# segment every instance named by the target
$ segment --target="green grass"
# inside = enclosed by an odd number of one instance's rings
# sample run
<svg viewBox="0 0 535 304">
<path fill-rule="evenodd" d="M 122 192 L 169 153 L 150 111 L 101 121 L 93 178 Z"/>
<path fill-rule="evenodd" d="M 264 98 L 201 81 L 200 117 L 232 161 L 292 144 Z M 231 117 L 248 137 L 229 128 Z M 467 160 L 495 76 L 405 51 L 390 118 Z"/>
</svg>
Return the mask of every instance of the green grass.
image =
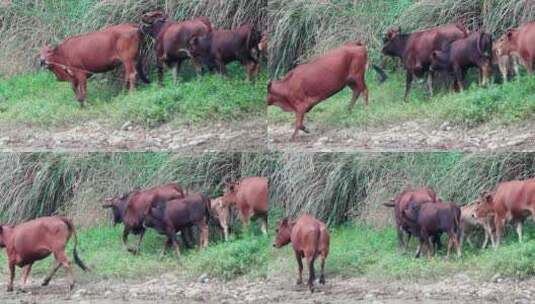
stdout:
<svg viewBox="0 0 535 304">
<path fill-rule="evenodd" d="M 364 126 L 378 127 L 400 123 L 412 120 L 428 120 L 438 125 L 447 120 L 452 124 L 463 127 L 476 127 L 483 124 L 489 123 L 500 126 L 531 120 L 535 115 L 535 78 L 527 76 L 520 77 L 506 84 L 493 84 L 486 88 L 473 84 L 462 93 L 449 93 L 444 87 L 435 91 L 435 96 L 430 99 L 423 83 L 414 83 L 409 103 L 403 102 L 405 80 L 401 73 L 389 74 L 389 79 L 381 85 L 376 82 L 374 72 L 368 72 L 368 78 L 369 96 L 370 102 L 367 108 L 363 106 L 363 98 L 359 98 L 353 111 L 347 111 L 347 106 L 351 98 L 351 90 L 347 88 L 316 106 L 306 115 L 305 126 L 307 121 L 330 126 L 339 126 L 343 127 Z M 270 122 L 285 123 L 293 123 L 295 114 L 283 112 L 279 107 L 268 107 L 268 115 Z"/>
<path fill-rule="evenodd" d="M 208 121 L 237 121 L 247 117 L 265 115 L 265 86 L 267 79 L 265 75 L 261 75 L 254 85 L 245 80 L 245 74 L 241 66 L 233 64 L 230 68 L 228 79 L 216 74 L 208 74 L 199 78 L 184 76 L 176 86 L 168 72 L 163 88 L 158 85 L 155 77 L 151 77 L 153 83 L 149 85 L 140 85 L 136 91 L 131 93 L 121 89 L 118 85 L 100 78 L 89 79 L 87 105 L 83 110 L 75 99 L 70 83 L 57 81 L 49 71 L 32 74 L 24 74 L 0 81 L 0 119 L 3 123 L 45 126 L 61 126 L 80 123 L 82 121 L 99 120 L 119 125 L 127 121 L 146 127 L 153 127 L 170 122 L 176 125 L 185 124 L 204 124 Z"/>
<path fill-rule="evenodd" d="M 164 238 L 153 231 L 147 232 L 140 255 L 135 256 L 123 250 L 120 239 L 122 227 L 99 226 L 79 231 L 80 247 L 80 255 L 93 271 L 82 275 L 81 270 L 77 269 L 78 276 L 85 276 L 89 279 L 122 278 L 135 278 L 141 275 L 166 273 L 171 272 L 185 278 L 194 279 L 202 274 L 226 280 L 230 280 L 243 276 L 254 278 L 285 275 L 293 276 L 297 267 L 291 245 L 278 250 L 271 246 L 274 235 L 273 226 L 268 237 L 264 237 L 257 230 L 237 236 L 233 235 L 229 242 L 212 241 L 208 249 L 200 251 L 196 249 L 186 250 L 182 249 L 182 257 L 176 258 L 170 252 L 162 258 L 161 251 Z M 498 273 L 503 276 L 523 279 L 535 274 L 535 230 L 532 224 L 525 233 L 527 241 L 521 244 L 517 243 L 515 234 L 510 231 L 504 243 L 498 250 L 473 248 L 465 244 L 461 259 L 455 256 L 445 259 L 445 247 L 433 259 L 424 258 L 416 259 L 412 256 L 417 242 L 412 240 L 409 252 L 404 252 L 399 249 L 395 231 L 391 228 L 378 229 L 362 224 L 355 224 L 331 228 L 331 238 L 330 253 L 326 265 L 326 275 L 331 276 L 352 277 L 363 276 L 373 280 L 409 280 L 438 279 L 461 272 L 481 278 L 489 278 Z M 43 277 L 51 267 L 53 259 L 49 257 L 43 262 L 36 263 L 32 271 L 35 277 Z M 6 259 L 4 253 L 0 257 L 0 264 L 5 265 Z M 69 258 L 71 255 L 72 241 L 67 248 Z M 7 269 L 0 266 L 0 273 L 5 274 Z M 135 237 L 131 237 L 131 245 L 134 244 Z"/>
</svg>

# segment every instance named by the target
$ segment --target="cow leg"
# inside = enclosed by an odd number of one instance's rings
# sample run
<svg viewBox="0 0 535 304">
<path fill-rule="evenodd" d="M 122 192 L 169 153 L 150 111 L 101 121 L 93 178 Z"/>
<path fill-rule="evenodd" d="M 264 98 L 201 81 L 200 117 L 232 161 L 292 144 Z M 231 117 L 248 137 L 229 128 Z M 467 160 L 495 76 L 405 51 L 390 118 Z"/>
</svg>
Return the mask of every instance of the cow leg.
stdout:
<svg viewBox="0 0 535 304">
<path fill-rule="evenodd" d="M 191 57 L 191 60 L 196 72 L 196 74 L 198 77 L 202 75 L 202 65 L 196 57 Z"/>
<path fill-rule="evenodd" d="M 487 246 L 489 238 L 489 236 L 486 230 L 486 228 L 484 232 L 485 234 L 484 239 L 481 249 L 485 249 Z"/>
<path fill-rule="evenodd" d="M 303 282 L 302 278 L 303 268 L 302 258 L 301 254 L 296 251 L 293 252 L 295 252 L 295 256 L 298 264 L 298 279 L 296 283 L 297 285 L 301 285 Z"/>
<path fill-rule="evenodd" d="M 209 229 L 207 224 L 204 220 L 199 226 L 200 232 L 200 248 L 207 248 L 208 246 Z"/>
<path fill-rule="evenodd" d="M 81 107 L 83 108 L 84 106 L 84 102 L 86 98 L 87 94 L 87 79 L 85 74 L 83 74 L 79 76 L 78 83 L 78 93 L 79 91 L 78 100 L 79 102 Z"/>
<path fill-rule="evenodd" d="M 315 275 L 314 264 L 315 256 L 313 255 L 311 255 L 306 257 L 307 261 L 307 264 L 309 272 L 309 276 L 307 285 L 311 293 L 313 292 L 313 286 L 315 279 Z"/>
<path fill-rule="evenodd" d="M 457 257 L 461 257 L 461 246 L 460 241 L 457 236 L 458 235 L 455 235 L 454 240 L 456 248 L 457 253 Z"/>
<path fill-rule="evenodd" d="M 144 232 L 146 231 L 142 230 L 139 237 L 136 249 L 134 249 L 136 250 L 132 253 L 137 254 L 140 252 L 141 245 L 144 237 Z"/>
<path fill-rule="evenodd" d="M 406 102 L 408 101 L 408 97 L 410 93 L 412 81 L 413 79 L 413 75 L 411 72 L 407 71 L 406 76 L 406 86 L 404 100 Z"/>
<path fill-rule="evenodd" d="M 501 236 L 504 224 L 505 224 L 505 219 L 501 220 L 496 215 L 495 220 L 496 237 L 495 240 L 495 248 L 496 250 L 499 246 L 501 238 Z"/>
<path fill-rule="evenodd" d="M 320 256 L 320 276 L 319 283 L 321 284 L 325 284 L 324 266 L 325 265 L 326 255 L 323 251 Z"/>
<path fill-rule="evenodd" d="M 74 277 L 70 263 L 65 255 L 64 248 L 61 249 L 61 250 L 54 254 L 56 261 L 60 263 L 64 268 L 68 275 L 69 283 L 69 287 L 71 291 L 73 289 L 75 284 Z"/>
<path fill-rule="evenodd" d="M 458 87 L 460 92 L 462 92 L 464 91 L 463 82 L 463 73 L 461 69 L 458 68 L 454 70 L 455 80 L 457 84 L 457 88 Z"/>
<path fill-rule="evenodd" d="M 174 70 L 173 77 L 174 84 L 177 84 L 178 82 L 179 73 L 181 68 L 182 62 L 184 62 L 180 59 L 176 61 Z"/>
<path fill-rule="evenodd" d="M 428 258 L 430 259 L 432 258 L 434 254 L 433 245 L 430 237 L 426 237 L 425 240 L 426 240 L 425 244 L 427 248 Z"/>
<path fill-rule="evenodd" d="M 136 70 L 134 61 L 126 61 L 125 63 L 124 61 L 125 75 L 125 82 L 127 83 L 129 91 L 133 91 L 135 89 L 136 77 Z"/>
<path fill-rule="evenodd" d="M 500 58 L 499 64 L 498 66 L 504 83 L 507 83 L 508 79 L 508 68 L 507 64 L 510 60 L 511 59 L 507 58 L 507 63 L 501 60 Z"/>
<path fill-rule="evenodd" d="M 133 251 L 128 247 L 128 236 L 130 232 L 128 228 L 127 230 L 126 226 L 123 231 L 122 240 L 123 244 L 123 248 L 128 251 L 131 252 Z"/>
<path fill-rule="evenodd" d="M 263 235 L 267 235 L 268 223 L 268 216 L 269 215 L 265 214 L 263 215 L 262 216 L 261 230 L 263 234 Z"/>
<path fill-rule="evenodd" d="M 164 69 L 164 64 L 162 59 L 158 59 L 156 64 L 158 77 L 158 81 L 160 85 L 163 85 Z"/>
<path fill-rule="evenodd" d="M 522 243 L 522 220 L 520 220 L 516 222 L 516 230 L 518 237 L 519 243 Z"/>
<path fill-rule="evenodd" d="M 8 264 L 9 270 L 9 280 L 7 288 L 8 293 L 9 292 L 13 291 L 13 283 L 15 276 L 16 269 L 15 268 L 15 261 L 9 261 L 9 266 Z"/>
<path fill-rule="evenodd" d="M 421 255 L 421 251 L 424 244 L 424 240 L 421 236 L 420 238 L 420 241 L 417 247 L 416 254 L 415 253 L 415 258 L 419 258 Z"/>
<path fill-rule="evenodd" d="M 32 266 L 33 264 L 31 263 L 24 266 L 21 278 L 21 285 L 26 285 L 28 277 L 31 271 Z"/>
<path fill-rule="evenodd" d="M 192 227 L 184 227 L 181 231 L 181 235 L 183 242 L 186 247 L 190 249 L 193 248 L 194 237 L 193 236 Z"/>
<path fill-rule="evenodd" d="M 303 124 L 304 116 L 305 113 L 300 111 L 298 112 L 296 112 L 296 124 L 294 132 L 291 138 L 291 141 L 294 141 L 297 135 L 299 130 L 301 130 L 306 133 L 310 133 L 309 132 L 305 127 Z"/>
<path fill-rule="evenodd" d="M 167 237 L 164 241 L 163 249 L 162 250 L 161 255 L 162 257 L 166 255 L 165 254 L 169 245 L 170 243 L 171 245 L 171 240 L 168 238 Z"/>
<path fill-rule="evenodd" d="M 533 73 L 533 59 L 530 55 L 522 57 L 524 67 L 525 67 L 529 75 L 532 75 Z"/>
<path fill-rule="evenodd" d="M 228 241 L 229 231 L 229 229 L 228 224 L 223 224 L 222 226 L 224 238 L 225 241 Z"/>
<path fill-rule="evenodd" d="M 52 269 L 51 270 L 48 274 L 43 281 L 41 285 L 43 286 L 47 286 L 52 278 L 53 276 L 61 266 L 61 264 L 60 262 L 56 260 L 56 262 Z"/>
<path fill-rule="evenodd" d="M 427 84 L 430 96 L 431 99 L 433 96 L 433 79 L 434 73 L 430 71 L 428 74 L 427 80 Z"/>
</svg>

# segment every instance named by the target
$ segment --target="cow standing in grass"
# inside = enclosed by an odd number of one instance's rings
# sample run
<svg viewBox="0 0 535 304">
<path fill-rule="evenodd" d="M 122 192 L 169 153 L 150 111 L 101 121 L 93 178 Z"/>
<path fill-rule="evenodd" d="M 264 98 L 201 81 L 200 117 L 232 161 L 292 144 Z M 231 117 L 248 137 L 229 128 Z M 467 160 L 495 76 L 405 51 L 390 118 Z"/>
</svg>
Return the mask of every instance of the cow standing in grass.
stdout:
<svg viewBox="0 0 535 304">
<path fill-rule="evenodd" d="M 130 91 L 134 89 L 138 75 L 142 81 L 149 83 L 148 78 L 143 74 L 140 52 L 142 37 L 136 24 L 120 24 L 97 31 L 70 37 L 57 46 L 53 47 L 46 45 L 40 50 L 40 64 L 54 73 L 59 81 L 67 81 L 71 82 L 76 97 L 82 108 L 87 95 L 87 80 L 92 74 L 110 71 L 121 65 L 125 68 L 125 81 Z"/>
</svg>

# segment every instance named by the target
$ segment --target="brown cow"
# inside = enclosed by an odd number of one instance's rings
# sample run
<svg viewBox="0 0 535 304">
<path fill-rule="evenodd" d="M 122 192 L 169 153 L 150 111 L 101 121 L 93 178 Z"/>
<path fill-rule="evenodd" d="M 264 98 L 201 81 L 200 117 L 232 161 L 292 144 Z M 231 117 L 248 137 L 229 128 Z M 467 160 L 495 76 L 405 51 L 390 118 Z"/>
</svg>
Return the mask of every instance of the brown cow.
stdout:
<svg viewBox="0 0 535 304">
<path fill-rule="evenodd" d="M 412 235 L 416 235 L 416 231 L 414 227 L 414 222 L 408 219 L 404 216 L 404 212 L 408 209 L 411 203 L 416 204 L 422 204 L 426 202 L 439 202 L 440 200 L 435 192 L 430 187 L 422 187 L 424 188 L 408 189 L 404 190 L 388 203 L 384 203 L 385 206 L 390 207 L 394 207 L 394 213 L 399 243 L 400 248 L 408 249 L 409 242 Z M 404 234 L 407 234 L 407 240 L 405 241 Z M 439 246 L 439 240 L 438 240 L 437 246 Z"/>
<path fill-rule="evenodd" d="M 526 23 L 516 29 L 509 29 L 499 40 L 504 42 L 502 50 L 503 54 L 512 55 L 520 59 L 522 63 L 530 75 L 533 73 L 533 65 L 535 57 L 535 21 L 533 22 Z"/>
<path fill-rule="evenodd" d="M 134 90 L 137 74 L 145 83 L 150 82 L 143 73 L 141 66 L 140 50 L 142 37 L 136 24 L 121 24 L 108 27 L 101 30 L 67 38 L 60 45 L 53 47 L 46 45 L 40 50 L 40 60 L 41 66 L 45 67 L 53 72 L 59 81 L 70 81 L 76 96 L 82 107 L 87 94 L 87 80 L 93 73 L 102 73 L 114 69 L 119 65 L 123 65 L 125 70 L 125 80 L 130 90 Z"/>
<path fill-rule="evenodd" d="M 159 186 L 144 190 L 134 190 L 128 193 L 124 193 L 114 197 L 105 199 L 105 203 L 102 208 L 111 208 L 114 216 L 114 224 L 122 222 L 124 225 L 122 240 L 123 240 L 123 245 L 126 250 L 135 254 L 139 252 L 142 241 L 144 236 L 145 228 L 143 224 L 144 217 L 151 203 L 159 199 L 169 200 L 183 198 L 185 195 L 183 189 L 175 183 L 170 183 L 165 185 Z M 128 235 L 132 233 L 139 236 L 138 244 L 136 249 L 132 249 L 128 247 Z"/>
<path fill-rule="evenodd" d="M 72 291 L 75 283 L 71 265 L 65 254 L 65 248 L 71 236 L 74 236 L 74 242 L 73 255 L 75 264 L 85 271 L 89 270 L 88 269 L 77 254 L 77 237 L 76 230 L 72 222 L 67 218 L 59 216 L 52 216 L 38 218 L 15 226 L 5 225 L 0 225 L 0 247 L 6 247 L 10 277 L 7 289 L 8 292 L 13 291 L 13 283 L 15 275 L 15 266 L 23 267 L 22 284 L 26 284 L 27 279 L 29 275 L 34 262 L 46 258 L 52 253 L 56 261 L 51 271 L 43 281 L 42 286 L 47 286 L 53 276 L 62 265 L 65 269 L 69 278 L 69 286 Z"/>
<path fill-rule="evenodd" d="M 189 51 L 193 57 L 198 58 L 210 67 L 214 65 L 221 74 L 226 75 L 226 65 L 231 62 L 235 61 L 239 61 L 246 69 L 247 80 L 253 80 L 255 76 L 259 73 L 259 65 L 258 61 L 253 54 L 257 49 L 260 41 L 260 37 L 252 24 L 245 24 L 233 30 L 215 30 L 199 36 L 193 37 L 189 43 Z"/>
<path fill-rule="evenodd" d="M 365 105 L 368 105 L 368 91 L 365 81 L 365 74 L 368 62 L 368 54 L 366 46 L 358 43 L 347 43 L 343 46 L 330 51 L 326 54 L 307 63 L 298 66 L 292 70 L 281 80 L 270 81 L 268 85 L 268 94 L 267 101 L 268 105 L 275 105 L 288 112 L 294 112 L 296 116 L 296 125 L 291 140 L 295 140 L 299 130 L 309 133 L 303 123 L 305 113 L 309 112 L 314 106 L 349 86 L 353 92 L 352 98 L 347 108 L 351 110 L 360 94 L 363 93 Z M 374 65 L 374 67 L 384 82 L 385 76 L 381 69 Z"/>
<path fill-rule="evenodd" d="M 492 60 L 493 66 L 497 66 L 503 80 L 503 82 L 507 82 L 509 79 L 509 75 L 514 76 L 519 74 L 518 58 L 508 53 L 507 46 L 508 44 L 506 36 L 502 36 L 501 38 L 496 41 L 493 45 L 493 53 Z"/>
<path fill-rule="evenodd" d="M 224 205 L 222 197 L 217 197 L 219 198 L 212 199 L 210 205 L 211 209 L 215 214 L 218 220 L 218 223 L 220 227 L 223 231 L 225 241 L 228 241 L 229 229 L 230 211 L 229 207 Z"/>
<path fill-rule="evenodd" d="M 488 243 L 489 238 L 493 247 L 494 247 L 494 239 L 492 227 L 492 217 L 490 216 L 479 218 L 476 215 L 475 211 L 477 202 L 475 202 L 461 207 L 461 232 L 462 232 L 460 241 L 462 246 L 465 238 L 468 241 L 470 245 L 473 245 L 470 236 L 472 234 L 478 229 L 476 228 L 482 227 L 484 231 L 485 237 L 481 248 L 485 249 Z"/>
<path fill-rule="evenodd" d="M 168 15 L 160 11 L 144 13 L 141 18 L 142 22 L 141 28 L 142 32 L 150 36 L 155 41 L 154 45 L 156 53 L 158 74 L 160 85 L 163 81 L 163 71 L 164 63 L 171 68 L 174 66 L 174 82 L 176 83 L 178 79 L 178 75 L 183 61 L 190 57 L 198 75 L 202 70 L 202 65 L 195 58 L 191 57 L 187 48 L 189 40 L 194 37 L 202 35 L 212 31 L 212 26 L 210 21 L 205 17 L 201 17 L 190 20 L 179 22 L 167 20 Z"/>
<path fill-rule="evenodd" d="M 208 221 L 210 214 L 210 201 L 207 196 L 201 193 L 189 193 L 186 197 L 178 199 L 173 199 L 169 200 L 160 198 L 153 200 L 145 214 L 144 224 L 148 227 L 153 228 L 160 233 L 166 235 L 167 239 L 164 242 L 163 255 L 170 244 L 178 257 L 181 254 L 177 243 L 176 236 L 177 232 L 186 228 L 190 228 L 195 225 L 199 227 L 200 233 L 200 248 L 206 248 L 208 245 Z"/>
<path fill-rule="evenodd" d="M 269 209 L 268 202 L 268 182 L 267 178 L 258 176 L 252 176 L 250 177 L 244 177 L 237 182 L 231 183 L 226 185 L 222 199 L 224 205 L 229 206 L 235 204 L 239 212 L 241 221 L 244 228 L 247 229 L 250 219 L 258 217 L 262 218 L 262 224 L 261 229 L 263 234 L 267 234 L 268 220 L 268 213 Z"/>
<path fill-rule="evenodd" d="M 420 257 L 421 249 L 426 246 L 429 258 L 433 256 L 432 238 L 439 239 L 442 233 L 448 233 L 448 238 L 447 257 L 449 257 L 452 247 L 456 246 L 458 258 L 461 256 L 461 249 L 460 245 L 461 229 L 460 225 L 461 217 L 461 210 L 456 204 L 449 202 L 435 202 L 431 201 L 422 203 L 416 202 L 410 202 L 407 209 L 403 212 L 407 219 L 413 222 L 416 229 L 414 234 L 420 238 L 420 243 L 415 257 Z"/>
<path fill-rule="evenodd" d="M 431 62 L 431 55 L 433 51 L 443 49 L 445 46 L 458 39 L 468 37 L 468 32 L 462 24 L 450 24 L 412 33 L 403 34 L 400 29 L 390 32 L 389 36 L 385 36 L 382 52 L 385 55 L 400 58 L 403 62 L 406 72 L 406 87 L 404 100 L 408 102 L 408 96 L 410 92 L 412 81 L 414 77 L 423 77 L 429 70 Z M 428 88 L 431 96 L 433 95 L 432 82 L 433 73 L 428 73 Z"/>
<path fill-rule="evenodd" d="M 277 235 L 275 240 L 273 246 L 277 248 L 281 248 L 291 242 L 294 250 L 298 265 L 298 279 L 297 284 L 299 285 L 303 283 L 302 275 L 303 269 L 302 258 L 306 259 L 309 272 L 308 285 L 309 290 L 313 293 L 313 285 L 315 278 L 314 263 L 316 258 L 320 256 L 320 277 L 319 282 L 325 285 L 324 265 L 329 252 L 330 235 L 325 224 L 310 215 L 303 215 L 294 221 L 290 221 L 286 218 L 282 220 L 277 229 Z"/>
<path fill-rule="evenodd" d="M 518 235 L 519 242 L 522 242 L 522 222 L 526 213 L 531 215 L 535 220 L 535 178 L 525 180 L 504 182 L 499 184 L 494 192 L 490 193 L 483 193 L 477 202 L 475 213 L 476 217 L 481 218 L 489 216 L 494 216 L 494 223 L 496 231 L 495 242 L 495 248 L 498 248 L 506 221 L 512 220 L 516 227 L 516 231 Z"/>
</svg>

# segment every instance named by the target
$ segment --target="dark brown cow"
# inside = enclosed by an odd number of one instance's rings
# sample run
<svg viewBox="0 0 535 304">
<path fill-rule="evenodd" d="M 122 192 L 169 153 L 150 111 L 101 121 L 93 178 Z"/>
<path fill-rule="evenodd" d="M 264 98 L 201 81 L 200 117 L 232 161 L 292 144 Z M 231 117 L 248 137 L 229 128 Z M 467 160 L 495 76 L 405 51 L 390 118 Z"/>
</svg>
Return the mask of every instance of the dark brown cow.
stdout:
<svg viewBox="0 0 535 304">
<path fill-rule="evenodd" d="M 516 29 L 509 29 L 500 40 L 504 42 L 503 53 L 520 58 L 522 63 L 530 75 L 533 73 L 533 67 L 535 56 L 535 21 L 524 24 Z"/>
<path fill-rule="evenodd" d="M 404 212 L 406 218 L 415 223 L 416 234 L 420 239 L 420 243 L 415 257 L 419 257 L 423 247 L 427 248 L 429 258 L 433 256 L 433 251 L 432 238 L 439 239 L 442 233 L 447 233 L 448 237 L 447 257 L 449 257 L 451 250 L 455 245 L 458 257 L 462 256 L 460 244 L 461 230 L 460 224 L 461 220 L 461 210 L 456 204 L 449 202 L 445 203 L 441 202 L 426 202 L 422 203 L 410 202 L 408 207 Z"/>
<path fill-rule="evenodd" d="M 135 190 L 128 193 L 124 193 L 114 197 L 105 199 L 104 208 L 111 208 L 113 213 L 114 220 L 114 224 L 123 223 L 124 227 L 122 239 L 125 249 L 135 254 L 138 253 L 144 236 L 145 228 L 142 224 L 146 213 L 153 202 L 159 199 L 167 200 L 183 198 L 185 195 L 183 189 L 175 183 L 170 183 L 162 186 L 159 186 L 144 190 Z M 139 240 L 136 249 L 132 249 L 128 247 L 128 235 L 132 233 L 139 236 Z"/>
<path fill-rule="evenodd" d="M 201 61 L 210 66 L 215 65 L 221 74 L 226 75 L 226 64 L 235 61 L 239 61 L 246 69 L 247 79 L 251 80 L 259 73 L 259 65 L 257 60 L 253 55 L 254 50 L 259 51 L 257 50 L 260 40 L 260 36 L 256 31 L 253 25 L 249 24 L 245 24 L 233 30 L 217 30 L 192 38 L 189 43 L 189 50 L 192 56 L 200 59 Z"/>
<path fill-rule="evenodd" d="M 423 77 L 429 70 L 431 62 L 431 55 L 433 51 L 443 49 L 445 46 L 458 39 L 468 37 L 468 31 L 460 24 L 450 24 L 433 28 L 426 30 L 405 34 L 401 33 L 401 28 L 395 31 L 391 31 L 390 36 L 385 36 L 382 52 L 385 55 L 400 58 L 403 62 L 406 72 L 406 87 L 404 100 L 407 101 L 411 88 L 412 81 L 414 77 Z M 432 84 L 432 73 L 428 73 L 428 86 L 431 97 L 433 95 Z"/>
<path fill-rule="evenodd" d="M 430 71 L 445 71 L 453 74 L 454 80 L 454 85 L 461 91 L 465 90 L 463 84 L 467 70 L 472 67 L 477 67 L 479 70 L 479 75 L 480 85 L 486 85 L 489 81 L 492 71 L 491 65 L 492 63 L 492 38 L 490 34 L 480 31 L 469 33 L 468 37 L 459 39 L 454 41 L 442 50 L 433 51 L 431 57 L 431 62 Z"/>
<path fill-rule="evenodd" d="M 313 285 L 315 278 L 314 262 L 319 255 L 320 259 L 320 277 L 319 282 L 325 285 L 324 265 L 329 252 L 330 235 L 325 224 L 310 215 L 303 215 L 294 221 L 290 221 L 286 218 L 282 220 L 277 229 L 277 235 L 275 240 L 273 246 L 277 248 L 281 248 L 291 242 L 294 250 L 298 265 L 298 277 L 297 284 L 300 285 L 303 281 L 302 276 L 303 268 L 302 259 L 305 257 L 309 271 L 308 286 L 309 290 L 313 293 Z"/>
<path fill-rule="evenodd" d="M 154 200 L 146 212 L 144 222 L 147 227 L 153 228 L 160 233 L 166 235 L 167 239 L 165 241 L 162 255 L 170 244 L 178 257 L 181 254 L 177 243 L 176 236 L 177 232 L 193 226 L 198 226 L 200 231 L 200 248 L 206 248 L 208 245 L 208 220 L 210 216 L 210 201 L 207 196 L 201 193 L 189 193 L 186 197 L 179 199 L 174 199 L 170 200 L 160 199 Z"/>
<path fill-rule="evenodd" d="M 365 105 L 368 105 L 368 91 L 365 81 L 365 74 L 368 62 L 368 54 L 366 46 L 358 43 L 349 43 L 330 51 L 326 54 L 307 63 L 298 66 L 292 70 L 281 80 L 270 81 L 268 85 L 268 94 L 267 101 L 268 105 L 275 105 L 288 112 L 294 112 L 296 116 L 296 123 L 294 133 L 290 139 L 294 140 L 299 130 L 309 133 L 303 123 L 305 113 L 309 112 L 315 105 L 339 92 L 348 85 L 354 93 L 347 109 L 351 110 L 360 94 L 363 93 Z M 382 82 L 385 78 L 384 74 L 380 68 L 374 65 L 374 69 L 382 76 Z"/>
<path fill-rule="evenodd" d="M 120 24 L 122 25 L 111 26 L 101 30 L 67 38 L 60 45 L 53 47 L 46 45 L 40 50 L 40 60 L 41 66 L 45 67 L 54 73 L 59 81 L 70 81 L 76 96 L 82 107 L 87 94 L 87 80 L 92 74 L 110 71 L 120 65 L 124 65 L 125 73 L 125 80 L 130 90 L 135 89 L 136 76 L 140 77 L 145 83 L 149 82 L 142 70 L 140 57 L 141 35 L 136 24 Z"/>
<path fill-rule="evenodd" d="M 477 202 L 475 213 L 476 217 L 481 218 L 490 216 L 494 216 L 494 223 L 496 231 L 495 242 L 495 247 L 499 246 L 504 227 L 507 221 L 512 220 L 516 227 L 516 231 L 518 235 L 519 242 L 522 242 L 522 222 L 526 213 L 530 215 L 535 219 L 535 178 L 525 180 L 504 182 L 499 184 L 494 192 L 490 193 L 483 193 Z"/>
<path fill-rule="evenodd" d="M 240 218 L 244 229 L 247 229 L 251 218 L 261 217 L 262 221 L 261 229 L 263 234 L 267 234 L 269 205 L 268 204 L 268 182 L 267 178 L 258 176 L 252 176 L 250 177 L 245 177 L 236 182 L 225 185 L 224 195 L 222 197 L 222 201 L 225 206 L 229 206 L 235 204 L 239 212 Z"/>
<path fill-rule="evenodd" d="M 404 212 L 409 208 L 410 204 L 422 204 L 426 202 L 438 202 L 440 200 L 435 192 L 431 188 L 425 187 L 424 188 L 410 189 L 404 190 L 388 203 L 383 204 L 388 207 L 394 207 L 394 212 L 399 243 L 399 247 L 407 249 L 411 235 L 415 235 L 414 222 L 404 216 Z M 404 234 L 407 234 L 407 240 L 405 241 Z"/>
<path fill-rule="evenodd" d="M 42 286 L 47 286 L 53 276 L 62 265 L 65 269 L 69 278 L 69 286 L 72 291 L 75 283 L 71 265 L 65 253 L 65 248 L 71 236 L 74 237 L 73 255 L 75 264 L 85 271 L 89 270 L 88 269 L 77 254 L 77 238 L 75 226 L 69 219 L 59 216 L 52 216 L 38 218 L 15 226 L 5 225 L 0 225 L 0 246 L 6 249 L 10 276 L 7 291 L 13 291 L 13 283 L 15 275 L 15 266 L 23 267 L 22 284 L 26 284 L 27 279 L 31 271 L 32 266 L 34 262 L 41 260 L 53 254 L 56 262 L 51 271 L 43 281 Z"/>
<path fill-rule="evenodd" d="M 202 70 L 202 65 L 196 59 L 191 57 L 188 48 L 188 42 L 194 37 L 200 36 L 212 31 L 212 26 L 210 21 L 205 17 L 201 17 L 191 20 L 179 22 L 167 20 L 169 16 L 160 11 L 144 13 L 141 18 L 143 23 L 141 26 L 142 32 L 152 37 L 155 43 L 154 45 L 156 53 L 159 83 L 163 83 L 163 69 L 164 63 L 170 67 L 174 67 L 174 82 L 176 83 L 178 79 L 178 75 L 183 61 L 190 57 L 198 75 Z"/>
</svg>

